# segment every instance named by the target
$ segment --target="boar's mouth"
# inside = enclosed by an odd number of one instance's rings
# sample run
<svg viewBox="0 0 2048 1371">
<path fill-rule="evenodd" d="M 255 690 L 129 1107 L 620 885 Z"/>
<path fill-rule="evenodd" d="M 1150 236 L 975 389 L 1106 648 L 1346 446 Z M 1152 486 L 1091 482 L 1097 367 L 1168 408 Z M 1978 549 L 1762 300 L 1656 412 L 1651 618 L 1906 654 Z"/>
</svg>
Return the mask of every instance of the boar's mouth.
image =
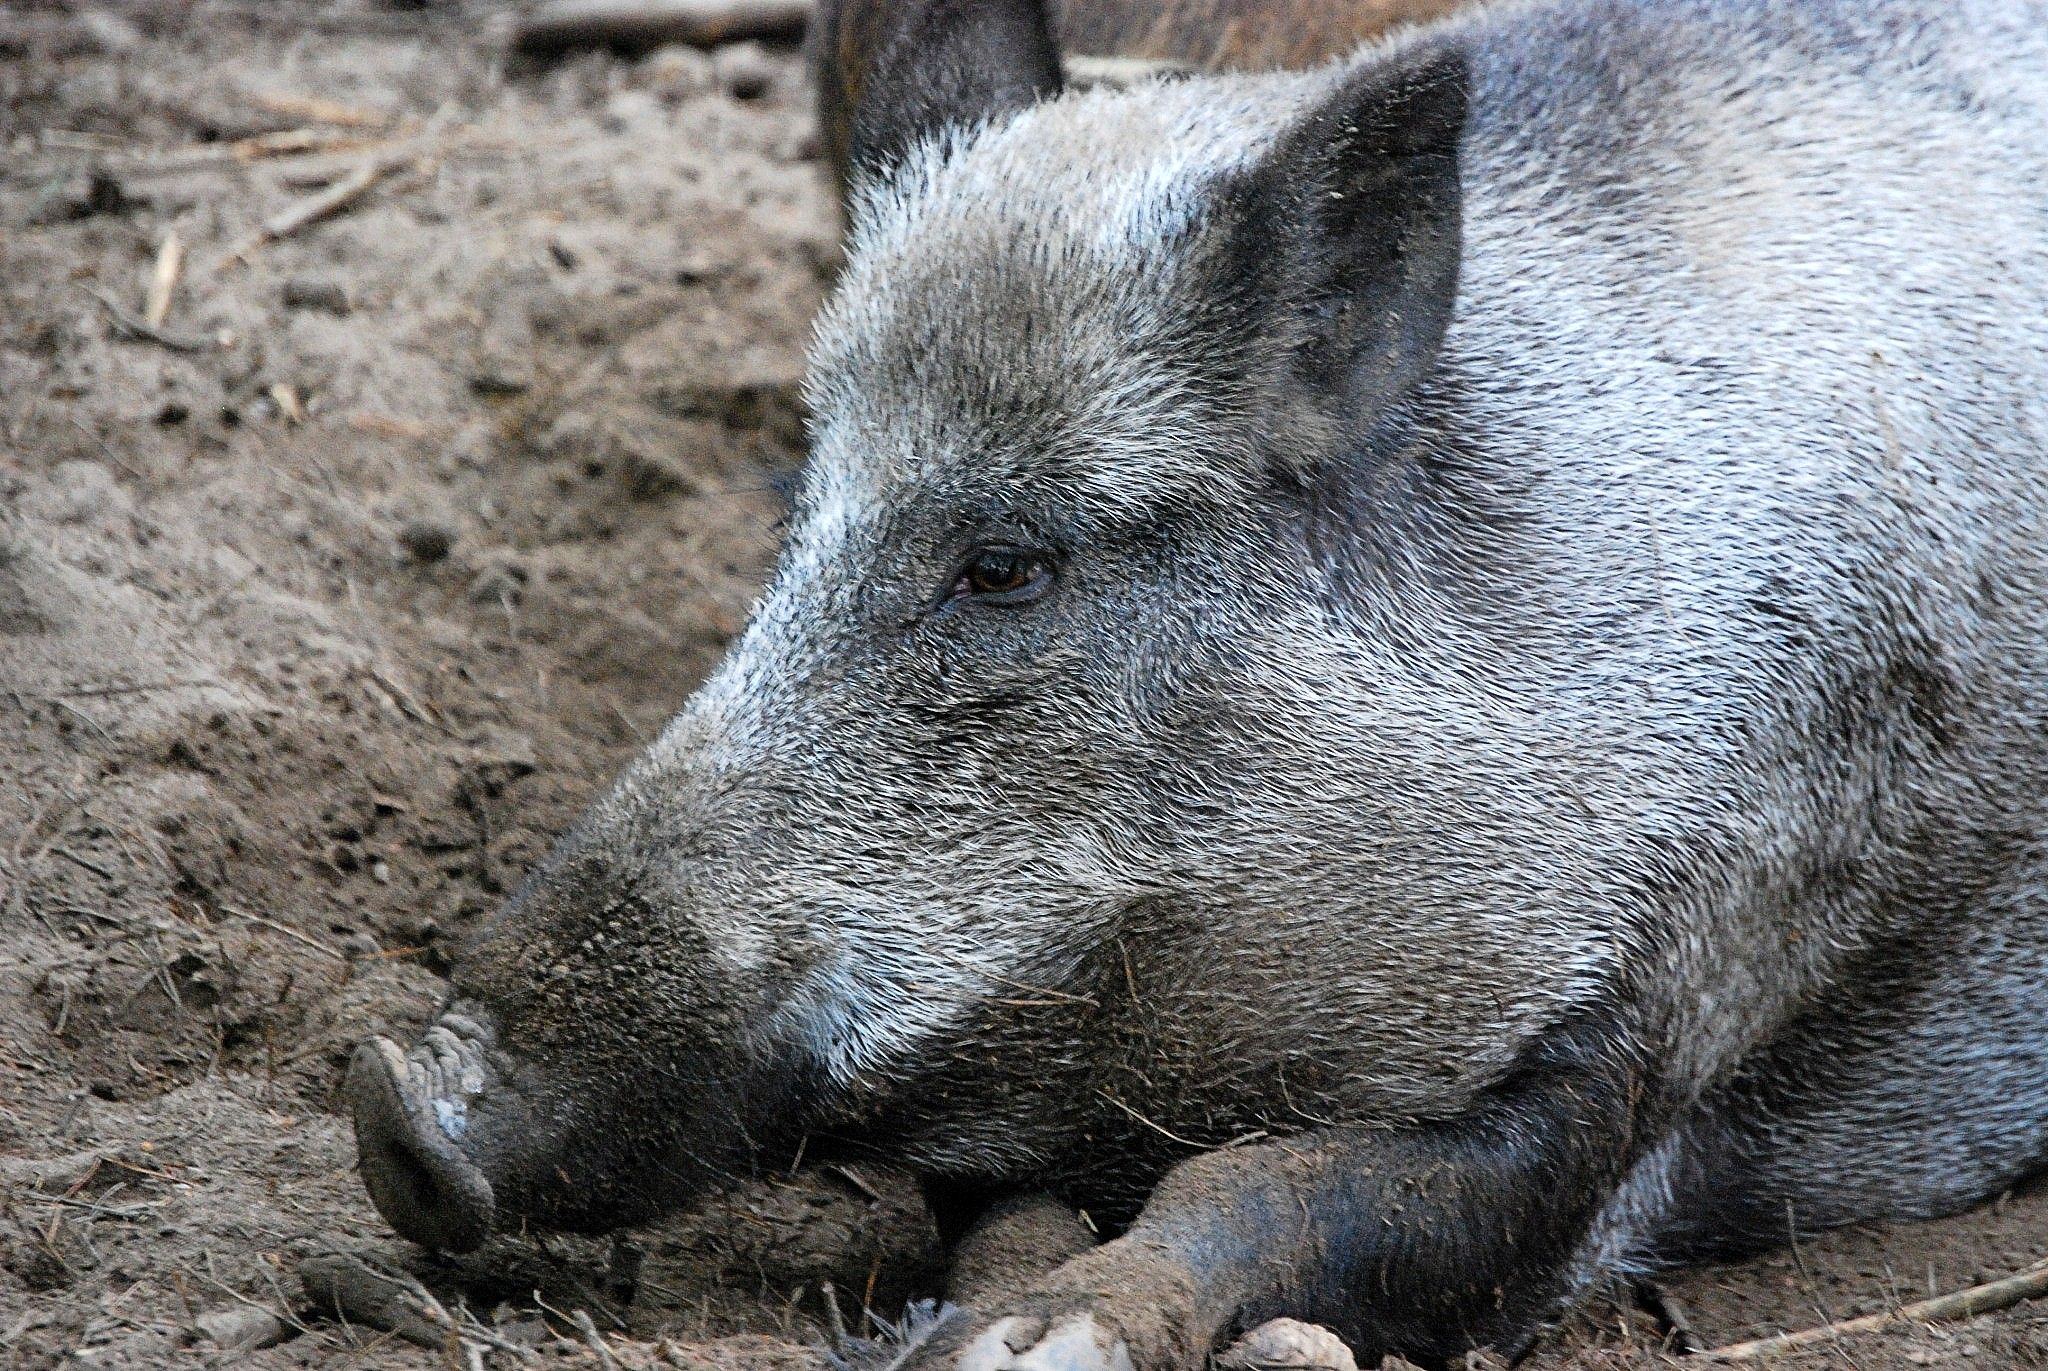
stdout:
<svg viewBox="0 0 2048 1371">
<path fill-rule="evenodd" d="M 352 1061 L 345 1090 L 353 1105 L 360 1173 L 377 1209 L 398 1233 L 427 1247 L 456 1252 L 474 1250 L 491 1234 L 496 1208 L 493 1188 L 481 1168 L 466 1156 L 455 1140 L 465 1130 L 467 1103 L 487 1086 L 490 1074 L 483 1058 L 481 1030 L 460 1016 L 446 1015 L 410 1054 L 381 1036 L 360 1045 Z"/>
</svg>

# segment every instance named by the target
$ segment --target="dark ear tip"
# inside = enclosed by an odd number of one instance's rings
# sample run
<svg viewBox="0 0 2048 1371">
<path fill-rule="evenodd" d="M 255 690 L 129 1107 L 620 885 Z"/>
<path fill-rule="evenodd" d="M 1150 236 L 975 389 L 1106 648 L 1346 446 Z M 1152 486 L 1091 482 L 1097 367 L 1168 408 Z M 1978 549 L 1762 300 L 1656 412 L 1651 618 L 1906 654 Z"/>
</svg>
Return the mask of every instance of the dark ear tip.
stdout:
<svg viewBox="0 0 2048 1371">
<path fill-rule="evenodd" d="M 1466 50 L 1453 44 L 1433 44 L 1400 51 L 1362 66 L 1346 81 L 1339 95 L 1325 107 L 1325 117 L 1343 120 L 1348 133 L 1359 126 L 1362 115 L 1367 123 L 1365 143 L 1375 155 L 1398 157 L 1454 151 L 1462 137 L 1469 114 L 1471 66 Z"/>
<path fill-rule="evenodd" d="M 1440 105 L 1448 112 L 1454 109 L 1461 126 L 1468 111 L 1472 74 L 1469 54 L 1462 47 L 1446 45 L 1422 51 L 1412 71 L 1411 82 L 1419 97 Z"/>
<path fill-rule="evenodd" d="M 1064 84 L 1059 52 L 1043 0 L 826 0 L 819 10 L 820 35 L 812 40 L 823 64 L 821 109 L 829 143 L 839 155 L 842 180 L 849 183 L 885 177 L 917 143 L 951 127 L 965 126 L 1025 107 L 1058 92 Z"/>
</svg>

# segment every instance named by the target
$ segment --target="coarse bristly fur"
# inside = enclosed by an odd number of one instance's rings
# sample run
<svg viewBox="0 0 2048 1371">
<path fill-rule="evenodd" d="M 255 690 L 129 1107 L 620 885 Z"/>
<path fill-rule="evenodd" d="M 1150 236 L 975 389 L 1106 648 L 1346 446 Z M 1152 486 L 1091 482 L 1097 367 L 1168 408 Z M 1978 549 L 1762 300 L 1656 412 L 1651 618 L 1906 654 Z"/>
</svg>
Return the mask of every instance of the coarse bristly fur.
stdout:
<svg viewBox="0 0 2048 1371">
<path fill-rule="evenodd" d="M 855 176 L 849 266 L 820 323 L 810 383 L 814 444 L 779 571 L 725 664 L 543 867 L 455 974 L 464 1012 L 490 1022 L 496 1073 L 459 1140 L 513 1213 L 584 1225 L 630 1219 L 797 1146 L 874 1149 L 959 1185 L 1053 1188 L 1119 1221 L 1153 1222 L 1200 1327 L 1153 1343 L 1063 1284 L 1057 1309 L 1119 1327 L 1138 1366 L 1168 1365 L 1257 1313 L 1320 1312 L 1375 1352 L 1516 1339 L 1594 1277 L 1782 1240 L 1787 1228 L 1955 1210 L 2038 1167 L 2048 1130 L 2048 5 L 1998 0 L 1557 0 L 1480 9 L 1311 73 L 1189 77 L 941 118 Z M 1274 1289 L 1229 1296 L 1254 1219 L 1207 1216 L 1217 1195 L 1281 1228 L 1317 1203 L 1321 1256 Z M 1482 1267 L 1499 1303 L 1356 1312 L 1441 1253 Z M 1383 1252 L 1394 1157 L 1460 1192 Z M 959 592 L 982 547 L 1017 550 L 1047 581 L 1035 600 Z M 1253 1134 L 1313 1141 L 1307 1162 L 1246 1147 L 1175 1165 Z M 1402 170 L 1356 201 L 1340 173 L 1373 155 Z M 1401 141 L 1436 112 L 1456 151 Z"/>
</svg>

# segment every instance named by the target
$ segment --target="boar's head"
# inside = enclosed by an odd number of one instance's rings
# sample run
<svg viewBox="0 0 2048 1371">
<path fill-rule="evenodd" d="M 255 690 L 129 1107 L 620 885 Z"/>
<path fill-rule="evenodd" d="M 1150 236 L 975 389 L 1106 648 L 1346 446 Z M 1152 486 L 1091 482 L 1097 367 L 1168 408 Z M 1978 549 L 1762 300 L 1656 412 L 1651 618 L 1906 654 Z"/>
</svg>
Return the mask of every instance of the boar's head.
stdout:
<svg viewBox="0 0 2048 1371">
<path fill-rule="evenodd" d="M 1039 99 L 1059 78 L 1035 5 L 919 4 L 923 60 L 878 60 L 857 106 L 850 262 L 819 327 L 809 384 L 813 446 L 778 567 L 745 633 L 661 737 L 571 831 L 459 961 L 447 1015 L 410 1053 L 380 1039 L 360 1050 L 351 1081 L 366 1182 L 393 1225 L 424 1243 L 462 1249 L 510 1220 L 592 1228 L 632 1221 L 799 1149 L 868 1148 L 961 1182 L 1050 1182 L 1115 1213 L 1191 1147 L 1328 1117 L 1415 1117 L 1498 1070 L 1566 967 L 1593 955 L 1545 920 L 1558 901 L 1503 864 L 1508 829 L 1543 863 L 1499 761 L 1471 745 L 1502 713 L 1483 682 L 1498 637 L 1473 630 L 1444 581 L 1499 554 L 1500 529 L 1459 526 L 1464 491 L 1432 442 L 1445 402 L 1433 383 L 1458 281 L 1465 66 L 1454 50 L 1414 43 L 1326 73 Z"/>
</svg>

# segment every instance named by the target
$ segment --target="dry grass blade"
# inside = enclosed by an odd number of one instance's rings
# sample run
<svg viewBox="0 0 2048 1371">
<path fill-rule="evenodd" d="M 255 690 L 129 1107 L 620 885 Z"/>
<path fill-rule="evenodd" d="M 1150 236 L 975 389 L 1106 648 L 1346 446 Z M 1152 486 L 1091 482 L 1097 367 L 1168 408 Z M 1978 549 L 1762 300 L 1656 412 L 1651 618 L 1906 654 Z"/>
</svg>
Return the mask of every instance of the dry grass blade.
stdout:
<svg viewBox="0 0 2048 1371">
<path fill-rule="evenodd" d="M 295 387 L 281 382 L 270 386 L 267 392 L 287 423 L 294 426 L 304 423 L 307 417 L 306 412 Z"/>
<path fill-rule="evenodd" d="M 166 320 L 181 273 L 185 255 L 182 239 L 174 230 L 166 233 L 156 259 L 147 296 L 143 319 L 151 328 L 161 329 Z"/>
</svg>

